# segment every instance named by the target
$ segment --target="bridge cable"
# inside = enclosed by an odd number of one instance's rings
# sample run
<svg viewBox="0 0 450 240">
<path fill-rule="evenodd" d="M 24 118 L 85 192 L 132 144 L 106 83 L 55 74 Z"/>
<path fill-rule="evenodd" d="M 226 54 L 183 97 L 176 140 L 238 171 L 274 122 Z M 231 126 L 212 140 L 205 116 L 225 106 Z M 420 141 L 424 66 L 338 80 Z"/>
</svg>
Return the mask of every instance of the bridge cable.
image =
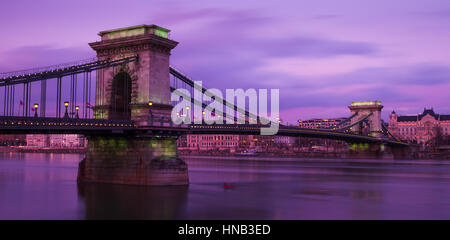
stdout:
<svg viewBox="0 0 450 240">
<path fill-rule="evenodd" d="M 222 101 L 222 103 L 225 103 L 224 106 L 231 108 L 236 112 L 240 112 L 245 114 L 245 116 L 251 118 L 255 118 L 257 122 L 259 118 L 269 122 L 268 120 L 254 114 L 244 109 L 242 109 L 236 106 L 221 98 L 213 98 L 216 100 Z M 201 87 L 198 85 L 194 83 L 196 82 L 193 81 L 185 75 L 178 71 L 178 70 L 171 66 L 170 69 L 170 73 L 179 79 L 183 82 L 191 87 Z M 211 94 L 208 94 L 207 89 L 205 89 L 202 85 L 201 89 L 202 93 L 203 93 L 210 97 L 217 97 Z M 224 117 L 225 115 L 223 111 L 223 109 L 221 112 Z"/>
<path fill-rule="evenodd" d="M 400 140 L 392 134 L 386 126 L 385 124 L 382 124 L 383 129 L 389 134 L 387 135 L 389 135 L 395 140 L 400 142 L 404 142 L 401 140 Z"/>
<path fill-rule="evenodd" d="M 358 112 L 356 112 L 348 118 L 345 119 L 339 123 L 335 126 L 331 126 L 324 129 L 330 129 L 338 127 L 349 121 L 353 118 L 358 115 Z"/>
<path fill-rule="evenodd" d="M 352 124 L 342 128 L 335 130 L 338 131 L 349 129 L 354 126 L 362 122 L 363 122 L 371 116 L 374 114 L 372 113 L 371 113 L 367 115 L 356 122 Z"/>
<path fill-rule="evenodd" d="M 42 80 L 41 83 L 41 99 L 40 105 L 41 103 L 40 109 L 40 113 L 41 117 L 45 117 L 46 105 L 46 96 L 47 80 Z"/>
</svg>

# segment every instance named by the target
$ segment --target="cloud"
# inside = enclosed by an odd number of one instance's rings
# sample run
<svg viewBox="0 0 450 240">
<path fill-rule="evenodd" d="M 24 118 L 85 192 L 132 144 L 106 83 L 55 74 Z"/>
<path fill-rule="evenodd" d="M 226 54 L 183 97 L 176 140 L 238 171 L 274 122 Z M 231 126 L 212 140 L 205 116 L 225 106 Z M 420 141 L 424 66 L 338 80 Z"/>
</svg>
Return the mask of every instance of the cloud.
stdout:
<svg viewBox="0 0 450 240">
<path fill-rule="evenodd" d="M 424 106 L 440 106 L 443 110 L 447 109 L 442 103 L 450 101 L 447 92 L 450 85 L 450 68 L 444 65 L 436 63 L 421 63 L 397 67 L 362 68 L 347 73 L 322 76 L 301 76 L 283 73 L 269 72 L 264 74 L 263 72 L 256 73 L 261 86 L 280 88 L 280 105 L 284 119 L 292 121 L 299 118 L 305 119 L 309 116 L 320 117 L 347 116 L 349 112 L 347 106 L 353 101 L 379 100 L 391 110 L 401 105 L 404 113 L 413 113 Z M 384 111 L 383 118 L 387 118 L 388 112 Z"/>
<path fill-rule="evenodd" d="M 279 21 L 261 14 L 258 10 L 237 11 L 216 9 L 205 9 L 193 11 L 185 10 L 179 15 L 177 10 L 171 12 L 170 15 L 177 15 L 172 21 L 172 31 L 185 33 L 182 35 L 178 34 L 174 40 L 181 42 L 173 51 L 171 60 L 173 65 L 185 72 L 194 79 L 203 81 L 205 85 L 220 88 L 253 88 L 277 86 L 283 86 L 283 81 L 294 82 L 299 86 L 308 85 L 308 82 L 300 82 L 297 77 L 291 76 L 287 73 L 278 71 L 270 72 L 260 70 L 265 67 L 268 59 L 277 59 L 296 58 L 308 60 L 316 60 L 342 56 L 350 56 L 373 57 L 379 51 L 376 45 L 365 42 L 328 39 L 311 35 L 287 34 L 273 34 L 272 30 L 277 28 Z M 170 20 L 170 16 L 164 16 Z M 189 24 L 195 21 L 195 25 Z"/>
<path fill-rule="evenodd" d="M 340 75 L 333 78 L 339 83 L 349 84 L 364 83 L 375 83 L 382 84 L 386 86 L 400 86 L 404 87 L 414 85 L 435 85 L 450 82 L 450 66 L 437 63 L 418 63 L 415 64 L 397 67 L 364 68 L 350 73 Z"/>
<path fill-rule="evenodd" d="M 308 69 L 300 69 L 305 66 L 298 65 L 299 71 L 296 72 L 295 65 L 286 63 L 288 67 L 282 68 L 277 65 L 272 68 L 268 65 L 263 66 L 258 70 L 262 71 L 266 70 L 273 74 L 276 70 L 292 77 L 286 77 L 284 81 L 279 84 L 280 87 L 290 88 L 296 86 L 299 82 L 309 82 L 310 90 L 325 91 L 345 88 L 352 89 L 362 86 L 366 86 L 371 88 L 378 87 L 386 87 L 390 88 L 395 87 L 428 86 L 450 83 L 450 66 L 438 63 L 420 63 L 394 67 L 385 66 L 381 67 L 364 67 L 360 68 L 356 65 L 348 67 L 344 64 L 350 64 L 355 62 L 343 61 L 344 65 L 337 61 L 333 65 L 333 60 L 324 60 L 322 66 L 325 73 L 329 70 L 328 66 L 332 65 L 331 70 L 335 65 L 338 68 L 348 70 L 343 72 L 336 71 L 332 71 L 327 74 L 319 74 L 320 70 L 320 60 L 317 61 L 318 66 L 312 65 L 318 69 L 309 70 L 316 74 L 308 74 Z M 268 63 L 273 65 L 273 60 Z"/>
<path fill-rule="evenodd" d="M 376 47 L 372 44 L 363 42 L 347 41 L 343 41 L 328 39 L 323 39 L 305 36 L 306 37 L 293 37 L 256 39 L 247 43 L 244 47 L 259 49 L 262 55 L 268 57 L 292 57 L 294 56 L 304 58 L 322 58 L 343 55 L 374 55 L 377 51 Z"/>
<path fill-rule="evenodd" d="M 412 14 L 428 17 L 446 18 L 449 18 L 450 16 L 450 9 L 440 9 L 442 10 L 426 11 L 417 11 Z"/>
</svg>

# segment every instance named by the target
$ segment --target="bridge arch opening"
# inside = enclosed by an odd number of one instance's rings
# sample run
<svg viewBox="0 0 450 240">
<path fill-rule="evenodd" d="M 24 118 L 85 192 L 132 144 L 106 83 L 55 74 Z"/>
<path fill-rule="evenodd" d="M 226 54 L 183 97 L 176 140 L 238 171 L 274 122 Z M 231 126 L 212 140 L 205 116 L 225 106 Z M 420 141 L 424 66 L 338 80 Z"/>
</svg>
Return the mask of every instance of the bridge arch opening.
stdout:
<svg viewBox="0 0 450 240">
<path fill-rule="evenodd" d="M 121 71 L 114 76 L 112 84 L 111 101 L 109 119 L 127 120 L 131 119 L 131 110 L 130 106 L 131 102 L 131 93 L 132 83 L 130 75 L 126 71 Z"/>
</svg>

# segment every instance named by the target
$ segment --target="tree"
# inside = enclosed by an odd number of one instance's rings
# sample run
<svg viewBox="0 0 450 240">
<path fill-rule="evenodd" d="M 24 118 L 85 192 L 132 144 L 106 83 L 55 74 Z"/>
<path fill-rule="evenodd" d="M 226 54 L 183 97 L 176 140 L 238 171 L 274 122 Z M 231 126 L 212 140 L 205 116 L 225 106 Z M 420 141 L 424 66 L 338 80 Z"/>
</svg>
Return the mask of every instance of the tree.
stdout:
<svg viewBox="0 0 450 240">
<path fill-rule="evenodd" d="M 432 145 L 435 146 L 440 146 L 445 144 L 444 137 L 442 129 L 439 125 L 437 125 L 433 127 L 433 134 L 434 136 L 432 140 Z"/>
</svg>

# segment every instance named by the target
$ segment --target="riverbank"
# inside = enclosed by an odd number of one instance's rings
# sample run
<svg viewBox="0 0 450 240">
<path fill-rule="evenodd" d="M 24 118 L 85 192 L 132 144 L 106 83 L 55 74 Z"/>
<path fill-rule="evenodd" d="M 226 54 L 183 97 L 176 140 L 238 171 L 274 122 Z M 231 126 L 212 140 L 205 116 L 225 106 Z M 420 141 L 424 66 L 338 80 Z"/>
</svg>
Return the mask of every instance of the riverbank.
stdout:
<svg viewBox="0 0 450 240">
<path fill-rule="evenodd" d="M 274 152 L 258 153 L 254 155 L 241 155 L 224 151 L 208 151 L 200 152 L 179 150 L 178 153 L 180 157 L 188 157 L 192 156 L 210 158 L 235 158 L 237 157 L 245 159 L 261 159 L 265 158 L 294 159 L 343 159 L 347 160 L 354 159 L 372 159 L 378 161 L 382 159 L 385 160 L 393 160 L 392 154 L 388 153 L 383 153 L 381 159 L 374 155 L 369 154 L 365 155 L 357 154 L 349 152 Z M 83 154 L 86 152 L 86 148 L 57 148 L 53 147 L 49 148 L 44 148 L 21 146 L 0 146 L 0 153 L 18 152 L 25 153 L 76 153 Z M 427 160 L 450 160 L 450 154 L 447 152 L 416 152 L 411 154 L 409 160 L 414 160 L 418 159 Z"/>
<path fill-rule="evenodd" d="M 300 158 L 323 159 L 374 159 L 378 160 L 382 159 L 389 160 L 393 160 L 394 158 L 392 154 L 388 152 L 381 153 L 375 154 L 368 152 L 364 153 L 350 152 L 352 151 L 342 152 L 259 152 L 254 154 L 244 155 L 222 151 L 178 151 L 179 156 L 193 156 L 210 157 L 214 158 L 219 157 L 223 157 L 264 158 L 279 158 L 283 159 L 288 158 Z M 416 152 L 410 153 L 406 159 L 413 160 L 419 159 L 440 160 L 450 160 L 450 152 L 422 152 Z"/>
<path fill-rule="evenodd" d="M 86 148 L 53 148 L 55 147 L 49 148 L 28 147 L 24 146 L 1 146 L 0 148 L 0 152 L 10 152 L 31 153 L 78 153 L 83 154 L 86 152 Z"/>
<path fill-rule="evenodd" d="M 272 162 L 301 163 L 324 163 L 322 164 L 331 163 L 338 163 L 355 164 L 359 163 L 370 164 L 372 163 L 377 164 L 390 164 L 413 165 L 450 165 L 450 161 L 443 159 L 415 159 L 405 160 L 383 159 L 364 159 L 356 158 L 352 159 L 340 158 L 309 158 L 278 156 L 280 157 L 258 156 L 234 156 L 236 155 L 223 156 L 215 155 L 217 156 L 191 155 L 179 155 L 180 158 L 189 162 L 201 160 L 202 161 L 218 160 L 231 161 L 252 161 L 265 162 L 269 163 Z"/>
</svg>

